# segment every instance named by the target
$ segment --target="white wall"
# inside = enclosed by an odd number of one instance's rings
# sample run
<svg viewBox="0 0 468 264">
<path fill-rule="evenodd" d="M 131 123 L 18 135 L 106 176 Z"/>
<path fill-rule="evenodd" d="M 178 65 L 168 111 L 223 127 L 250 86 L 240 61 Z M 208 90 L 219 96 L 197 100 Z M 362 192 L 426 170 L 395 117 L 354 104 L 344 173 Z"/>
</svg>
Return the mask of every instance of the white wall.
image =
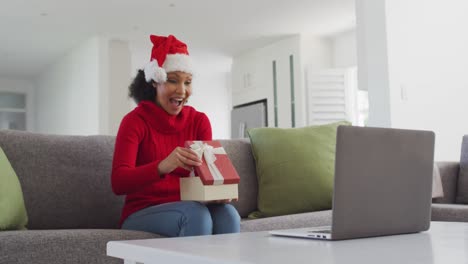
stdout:
<svg viewBox="0 0 468 264">
<path fill-rule="evenodd" d="M 210 120 L 212 126 L 213 136 L 214 139 L 225 139 L 230 138 L 230 123 L 231 125 L 230 111 L 232 107 L 232 102 L 230 81 L 232 58 L 211 52 L 190 49 L 190 43 L 188 43 L 190 56 L 193 60 L 195 71 L 192 85 L 193 89 L 193 93 L 188 103 L 200 112 L 204 112 Z M 151 42 L 146 40 L 143 42 L 134 42 L 130 43 L 130 49 L 132 54 L 131 61 L 131 75 L 135 76 L 138 69 L 142 69 L 149 60 L 151 52 Z M 127 107 L 127 112 L 134 108 L 136 104 L 132 103 Z"/>
<path fill-rule="evenodd" d="M 131 72 L 131 55 L 128 41 L 110 39 L 110 40 L 105 42 L 108 46 L 103 50 L 107 51 L 102 56 L 104 68 L 105 73 L 101 90 L 102 94 L 100 102 L 104 108 L 101 109 L 102 116 L 101 121 L 104 127 L 100 131 L 105 134 L 116 135 L 122 119 L 128 112 L 128 109 L 131 104 L 131 100 L 128 96 L 128 87 L 132 79 Z"/>
<path fill-rule="evenodd" d="M 301 35 L 301 53 L 302 59 L 303 69 L 307 68 L 313 71 L 317 71 L 331 68 L 333 65 L 333 55 L 334 51 L 333 42 L 330 38 L 317 36 L 315 35 L 303 34 L 305 35 Z"/>
<path fill-rule="evenodd" d="M 95 37 L 83 43 L 67 54 L 43 72 L 39 77 L 36 84 L 37 89 L 36 94 L 37 101 L 36 124 L 37 131 L 42 133 L 61 134 L 99 134 L 98 113 L 99 85 L 99 38 Z"/>
<path fill-rule="evenodd" d="M 337 68 L 348 67 L 357 67 L 357 57 L 356 34 L 356 29 L 352 29 L 347 31 L 337 34 L 331 37 L 331 42 L 333 54 L 332 55 L 332 61 L 333 67 Z"/>
<path fill-rule="evenodd" d="M 37 80 L 37 111 L 36 116 L 38 132 L 58 134 L 89 135 L 99 134 L 116 135 L 122 117 L 128 112 L 127 88 L 130 80 L 130 71 L 131 63 L 128 42 L 113 39 L 103 36 L 95 36 L 70 51 L 42 73 Z"/>
<path fill-rule="evenodd" d="M 199 111 L 204 112 L 210 119 L 212 126 L 214 139 L 228 139 L 231 135 L 231 113 L 232 105 L 231 82 L 231 72 L 232 58 L 213 54 L 195 51 L 191 53 L 194 61 L 194 66 L 196 70 L 196 74 L 193 80 L 193 93 L 188 104 L 194 107 Z"/>
<path fill-rule="evenodd" d="M 449 0 L 445 1 L 431 0 L 392 0 L 386 2 L 390 88 L 390 99 L 392 112 L 391 119 L 393 127 L 425 129 L 436 131 L 436 160 L 459 160 L 462 136 L 468 133 L 468 122 L 464 122 L 468 117 L 468 108 L 466 103 L 468 96 L 468 34 L 466 34 L 468 22 L 468 2 L 464 0 Z"/>
<path fill-rule="evenodd" d="M 374 81 L 374 87 L 369 86 L 370 106 L 370 118 L 376 111 L 371 106 L 376 103 L 370 91 L 377 91 L 392 114 L 381 116 L 390 127 L 433 130 L 436 134 L 435 160 L 459 160 L 462 136 L 468 133 L 468 122 L 464 122 L 468 115 L 466 100 L 468 96 L 468 76 L 465 71 L 468 67 L 468 35 L 464 33 L 468 24 L 468 2 L 461 0 L 440 1 L 436 0 L 357 0 L 359 70 L 360 74 L 360 86 L 364 83 L 361 79 Z M 376 70 L 380 74 L 374 74 L 370 69 Z M 365 75 L 363 69 L 368 70 Z"/>
<path fill-rule="evenodd" d="M 278 111 L 278 127 L 291 127 L 292 123 L 291 114 L 290 67 L 289 57 L 293 54 L 294 60 L 295 112 L 295 119 L 296 127 L 300 127 L 305 125 L 305 108 L 302 64 L 301 49 L 301 37 L 298 35 L 279 41 L 265 47 L 253 50 L 234 58 L 233 63 L 232 74 L 233 105 L 239 105 L 267 98 L 268 110 L 268 126 L 274 127 L 274 116 L 273 69 L 272 63 L 276 60 Z M 247 85 L 244 81 L 245 76 L 248 76 Z"/>
<path fill-rule="evenodd" d="M 3 90 L 9 90 L 7 91 L 14 90 L 22 90 L 26 89 L 27 90 L 31 90 L 34 88 L 33 83 L 31 80 L 25 79 L 10 78 L 4 77 L 0 77 L 0 89 Z"/>
<path fill-rule="evenodd" d="M 301 35 L 301 54 L 303 66 L 315 71 L 332 68 L 340 68 L 357 67 L 357 59 L 356 30 L 355 28 L 337 33 L 327 37 L 307 34 Z"/>
<path fill-rule="evenodd" d="M 33 83 L 31 80 L 23 79 L 14 79 L 10 78 L 0 77 L 0 91 L 15 92 L 25 93 L 27 97 L 26 102 L 26 131 L 35 131 L 34 112 L 35 114 L 35 91 Z"/>
</svg>

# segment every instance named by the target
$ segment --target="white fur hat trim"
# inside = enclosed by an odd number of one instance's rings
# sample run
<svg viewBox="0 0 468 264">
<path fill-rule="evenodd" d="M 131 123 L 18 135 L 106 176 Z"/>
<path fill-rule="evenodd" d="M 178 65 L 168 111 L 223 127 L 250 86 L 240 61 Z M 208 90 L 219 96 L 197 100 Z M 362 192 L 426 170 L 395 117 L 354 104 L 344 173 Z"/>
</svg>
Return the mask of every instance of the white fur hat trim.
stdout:
<svg viewBox="0 0 468 264">
<path fill-rule="evenodd" d="M 152 61 L 146 64 L 144 68 L 144 70 L 145 78 L 146 82 L 150 82 L 152 80 L 158 83 L 162 83 L 166 81 L 167 79 L 167 75 L 166 71 L 162 68 L 158 66 L 158 62 L 156 60 L 152 60 Z"/>
<path fill-rule="evenodd" d="M 144 68 L 145 78 L 146 81 L 149 82 L 152 80 L 158 83 L 164 83 L 167 79 L 167 72 L 179 71 L 188 73 L 193 74 L 193 67 L 191 58 L 187 55 L 183 54 L 168 54 L 164 62 L 162 67 L 159 67 L 158 62 L 154 59 L 150 62 L 146 64 Z"/>
</svg>

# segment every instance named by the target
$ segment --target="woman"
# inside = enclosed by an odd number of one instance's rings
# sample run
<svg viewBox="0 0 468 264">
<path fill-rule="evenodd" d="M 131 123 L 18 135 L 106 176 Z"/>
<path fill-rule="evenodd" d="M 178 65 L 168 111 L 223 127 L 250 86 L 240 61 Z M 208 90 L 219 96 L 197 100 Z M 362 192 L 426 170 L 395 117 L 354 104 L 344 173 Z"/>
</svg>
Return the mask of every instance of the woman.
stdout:
<svg viewBox="0 0 468 264">
<path fill-rule="evenodd" d="M 144 70 L 139 70 L 129 89 L 129 95 L 138 103 L 137 107 L 123 118 L 117 135 L 112 170 L 112 188 L 116 195 L 127 195 L 120 222 L 123 229 L 147 231 L 171 237 L 216 234 L 240 232 L 240 218 L 235 208 L 224 201 L 208 204 L 189 201 L 180 201 L 179 177 L 188 176 L 193 166 L 199 166 L 203 163 L 192 150 L 183 147 L 186 140 L 212 140 L 211 125 L 206 115 L 189 106 L 185 106 L 192 92 L 192 66 L 186 45 L 171 35 L 166 37 L 152 35 L 150 38 L 153 44 L 150 62 L 146 65 Z"/>
</svg>

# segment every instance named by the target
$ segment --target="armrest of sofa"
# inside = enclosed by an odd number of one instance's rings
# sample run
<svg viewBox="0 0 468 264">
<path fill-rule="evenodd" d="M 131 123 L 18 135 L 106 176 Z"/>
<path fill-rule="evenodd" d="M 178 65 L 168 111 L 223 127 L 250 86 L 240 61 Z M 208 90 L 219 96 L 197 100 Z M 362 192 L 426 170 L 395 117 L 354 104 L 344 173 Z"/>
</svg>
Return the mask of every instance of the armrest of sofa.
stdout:
<svg viewBox="0 0 468 264">
<path fill-rule="evenodd" d="M 433 199 L 433 203 L 441 203 L 450 204 L 455 203 L 457 187 L 459 170 L 459 162 L 436 162 L 439 169 L 444 195 L 444 197 Z"/>
</svg>

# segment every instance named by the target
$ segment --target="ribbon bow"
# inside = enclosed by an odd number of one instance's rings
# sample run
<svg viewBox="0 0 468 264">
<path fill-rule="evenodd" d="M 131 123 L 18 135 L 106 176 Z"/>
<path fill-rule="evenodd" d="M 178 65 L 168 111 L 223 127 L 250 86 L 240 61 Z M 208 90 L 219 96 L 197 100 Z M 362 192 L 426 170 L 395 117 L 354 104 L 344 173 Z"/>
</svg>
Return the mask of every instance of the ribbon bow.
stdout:
<svg viewBox="0 0 468 264">
<path fill-rule="evenodd" d="M 213 185 L 222 185 L 224 182 L 224 178 L 220 171 L 214 163 L 216 160 L 215 154 L 226 154 L 225 150 L 221 147 L 215 148 L 201 141 L 195 141 L 190 147 L 197 155 L 199 159 L 204 158 L 208 166 L 208 168 L 213 177 L 214 181 Z"/>
</svg>

